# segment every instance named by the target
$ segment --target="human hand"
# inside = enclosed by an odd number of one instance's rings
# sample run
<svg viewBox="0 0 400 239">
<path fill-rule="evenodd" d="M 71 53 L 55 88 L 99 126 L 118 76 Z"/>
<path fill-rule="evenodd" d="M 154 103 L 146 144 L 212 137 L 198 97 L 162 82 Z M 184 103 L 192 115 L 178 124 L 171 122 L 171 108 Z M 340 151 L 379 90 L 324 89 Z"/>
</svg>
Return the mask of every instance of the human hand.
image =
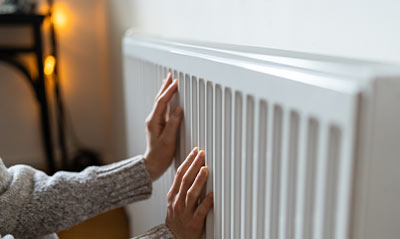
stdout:
<svg viewBox="0 0 400 239">
<path fill-rule="evenodd" d="M 168 204 L 166 224 L 177 239 L 184 239 L 188 238 L 193 239 L 200 239 L 202 236 L 205 219 L 213 204 L 213 194 L 209 193 L 199 205 L 198 203 L 199 197 L 206 182 L 208 177 L 208 168 L 204 166 L 205 162 L 204 155 L 204 151 L 197 152 L 199 151 L 195 147 L 178 169 L 172 186 L 168 194 Z"/>
<path fill-rule="evenodd" d="M 145 164 L 153 181 L 160 177 L 164 173 L 171 163 L 175 154 L 177 132 L 183 115 L 183 110 L 178 106 L 172 114 L 168 116 L 168 103 L 177 89 L 177 81 L 172 79 L 171 73 L 169 73 L 164 83 L 156 97 L 154 108 L 146 120 L 147 148 L 144 158 Z"/>
</svg>

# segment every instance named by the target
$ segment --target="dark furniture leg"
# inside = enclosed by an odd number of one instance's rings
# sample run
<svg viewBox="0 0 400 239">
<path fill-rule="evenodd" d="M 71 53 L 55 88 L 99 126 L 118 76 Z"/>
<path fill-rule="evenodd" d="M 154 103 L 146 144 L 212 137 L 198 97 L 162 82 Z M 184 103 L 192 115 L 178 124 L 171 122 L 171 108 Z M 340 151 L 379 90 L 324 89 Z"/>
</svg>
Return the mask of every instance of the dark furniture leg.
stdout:
<svg viewBox="0 0 400 239">
<path fill-rule="evenodd" d="M 54 153 L 53 149 L 52 140 L 50 120 L 50 116 L 49 112 L 48 101 L 46 93 L 46 85 L 44 73 L 42 45 L 41 30 L 40 24 L 34 24 L 34 34 L 35 44 L 36 58 L 38 70 L 38 78 L 36 83 L 39 103 L 40 107 L 40 112 L 42 132 L 42 138 L 44 142 L 45 148 L 46 158 L 48 166 L 49 174 L 55 173 L 56 169 L 54 161 Z"/>
</svg>

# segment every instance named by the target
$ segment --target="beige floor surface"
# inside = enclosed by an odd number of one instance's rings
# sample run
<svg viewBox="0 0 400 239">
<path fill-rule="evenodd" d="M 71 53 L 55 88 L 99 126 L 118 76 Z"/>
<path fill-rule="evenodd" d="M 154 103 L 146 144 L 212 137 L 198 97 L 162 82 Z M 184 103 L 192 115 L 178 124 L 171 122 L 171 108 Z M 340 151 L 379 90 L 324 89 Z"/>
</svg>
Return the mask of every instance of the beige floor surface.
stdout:
<svg viewBox="0 0 400 239">
<path fill-rule="evenodd" d="M 94 238 L 99 239 L 125 239 L 129 238 L 129 227 L 128 218 L 126 213 L 123 208 L 119 208 L 105 213 L 88 220 L 68 230 L 59 233 L 58 236 L 62 239 L 90 239 Z"/>
</svg>

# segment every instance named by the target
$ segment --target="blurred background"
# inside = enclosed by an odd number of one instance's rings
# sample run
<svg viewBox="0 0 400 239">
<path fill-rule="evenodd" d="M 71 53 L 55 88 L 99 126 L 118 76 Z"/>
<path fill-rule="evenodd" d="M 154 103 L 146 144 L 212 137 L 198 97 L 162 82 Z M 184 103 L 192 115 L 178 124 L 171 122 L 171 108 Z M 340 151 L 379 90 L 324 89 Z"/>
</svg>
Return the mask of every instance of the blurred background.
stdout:
<svg viewBox="0 0 400 239">
<path fill-rule="evenodd" d="M 54 1 L 53 20 L 57 35 L 59 75 L 66 112 L 66 120 L 72 124 L 76 136 L 82 145 L 99 153 L 104 163 L 120 160 L 125 157 L 124 151 L 122 123 L 121 69 L 121 40 L 125 30 L 131 25 L 131 14 L 129 1 L 118 1 L 96 0 L 88 1 L 68 0 L 68 1 Z M 33 94 L 24 79 L 22 74 L 5 64 L 0 63 L 0 114 L 2 118 L 0 122 L 0 155 L 8 166 L 18 163 L 28 164 L 40 168 L 46 168 L 45 156 L 41 144 L 40 124 L 38 110 Z M 0 26 L 0 45 L 28 45 L 32 42 L 31 29 L 25 26 L 4 25 Z M 42 34 L 45 48 L 49 48 L 49 19 L 45 19 L 42 30 Z M 37 13 L 47 13 L 47 1 L 38 1 Z M 23 59 L 32 71 L 36 71 L 33 56 L 28 56 Z M 50 79 L 47 84 L 49 98 L 52 99 L 52 83 Z M 53 134 L 57 132 L 53 121 Z M 69 150 L 74 150 L 69 141 Z M 50 52 L 45 49 L 45 56 Z M 55 104 L 53 99 L 49 104 Z M 54 146 L 57 152 L 57 146 L 54 142 Z M 52 138 L 55 142 L 56 134 Z M 72 141 L 73 137 L 67 138 Z"/>
<path fill-rule="evenodd" d="M 121 41 L 127 29 L 132 28 L 136 32 L 164 37 L 257 46 L 319 54 L 339 56 L 392 63 L 400 63 L 400 16 L 398 12 L 400 1 L 396 0 L 248 0 L 195 1 L 191 0 L 171 0 L 167 1 L 145 0 L 55 0 L 51 18 L 45 19 L 42 31 L 44 39 L 49 36 L 50 20 L 54 24 L 57 35 L 59 78 L 65 110 L 67 148 L 70 155 L 74 155 L 79 147 L 88 148 L 97 154 L 102 163 L 108 163 L 120 160 L 131 155 L 126 155 L 124 126 Z M 42 145 L 40 122 L 37 103 L 32 92 L 21 73 L 0 61 L 0 155 L 7 166 L 22 163 L 46 170 L 45 154 Z M 0 25 L 0 45 L 22 45 L 31 43 L 31 34 L 28 26 Z M 48 80 L 47 85 L 50 101 L 53 132 L 53 138 L 56 139 L 56 132 L 54 103 L 53 80 Z M 34 12 L 43 14 L 48 12 L 47 0 L 27 0 L 22 2 L 38 4 Z M 34 58 L 27 56 L 22 59 L 35 75 Z M 48 49 L 50 44 L 45 40 L 45 57 L 50 54 Z M 60 154 L 57 143 L 53 143 L 56 155 Z M 12 1 L 2 0 L 3 4 Z"/>
</svg>

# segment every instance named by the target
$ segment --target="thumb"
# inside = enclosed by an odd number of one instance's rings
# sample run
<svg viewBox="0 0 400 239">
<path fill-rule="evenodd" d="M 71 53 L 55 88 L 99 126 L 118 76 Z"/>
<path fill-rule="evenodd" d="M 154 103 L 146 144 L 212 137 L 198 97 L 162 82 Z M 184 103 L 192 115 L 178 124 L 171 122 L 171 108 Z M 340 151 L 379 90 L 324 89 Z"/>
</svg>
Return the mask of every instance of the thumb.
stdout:
<svg viewBox="0 0 400 239">
<path fill-rule="evenodd" d="M 181 107 L 177 107 L 174 111 L 172 115 L 170 116 L 168 121 L 161 136 L 165 138 L 166 142 L 175 142 L 176 140 L 177 134 L 183 115 L 183 111 Z"/>
</svg>

